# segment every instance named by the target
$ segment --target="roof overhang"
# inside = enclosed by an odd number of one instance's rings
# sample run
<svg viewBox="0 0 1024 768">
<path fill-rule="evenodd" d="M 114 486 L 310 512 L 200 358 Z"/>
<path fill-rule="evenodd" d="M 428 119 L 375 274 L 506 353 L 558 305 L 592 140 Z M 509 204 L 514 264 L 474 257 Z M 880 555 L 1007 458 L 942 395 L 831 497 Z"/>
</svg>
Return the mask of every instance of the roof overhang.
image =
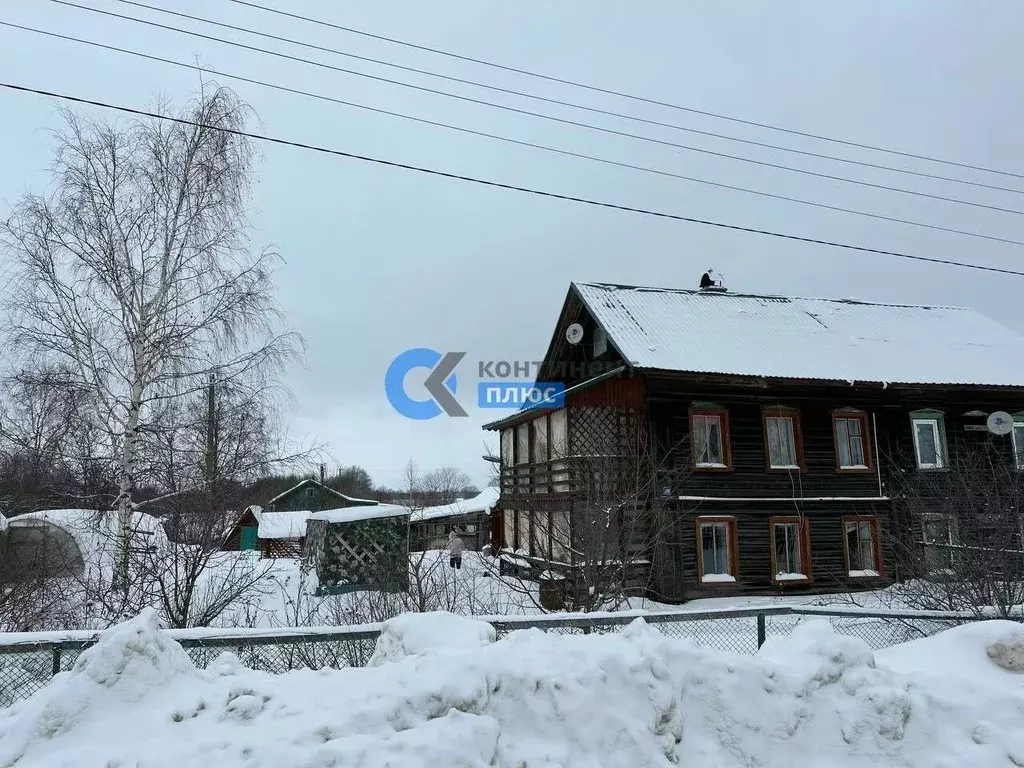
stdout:
<svg viewBox="0 0 1024 768">
<path fill-rule="evenodd" d="M 492 431 L 501 429 L 534 418 L 541 413 L 546 413 L 559 409 L 551 408 L 535 408 L 537 407 L 519 411 L 503 419 L 488 423 L 483 425 L 483 429 Z M 620 376 L 630 370 L 628 366 L 620 366 L 616 368 L 598 375 L 565 389 L 563 394 L 565 398 L 575 393 L 591 387 L 606 380 Z"/>
</svg>

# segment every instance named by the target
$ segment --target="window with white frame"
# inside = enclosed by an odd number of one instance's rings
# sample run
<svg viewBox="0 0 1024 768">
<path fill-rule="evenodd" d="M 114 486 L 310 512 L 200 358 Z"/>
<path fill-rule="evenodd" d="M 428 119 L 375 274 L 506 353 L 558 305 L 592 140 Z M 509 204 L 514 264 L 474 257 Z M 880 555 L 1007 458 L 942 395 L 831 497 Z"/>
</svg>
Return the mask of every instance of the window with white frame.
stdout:
<svg viewBox="0 0 1024 768">
<path fill-rule="evenodd" d="M 867 440 L 867 417 L 865 413 L 857 411 L 838 411 L 833 414 L 834 435 L 835 439 L 837 468 L 841 470 L 865 470 L 870 469 L 870 451 Z"/>
<path fill-rule="evenodd" d="M 916 460 L 918 469 L 943 469 L 946 465 L 946 454 L 944 420 L 941 413 L 930 411 L 919 411 L 911 414 L 914 447 Z"/>
<path fill-rule="evenodd" d="M 799 517 L 774 517 L 770 519 L 772 552 L 773 579 L 780 582 L 795 581 L 806 581 L 809 576 L 807 526 Z"/>
<path fill-rule="evenodd" d="M 1018 413 L 1013 416 L 1012 443 L 1015 461 L 1015 465 L 1018 470 L 1024 470 L 1024 413 Z"/>
<path fill-rule="evenodd" d="M 772 410 L 765 413 L 765 436 L 767 447 L 769 469 L 800 469 L 800 461 L 798 416 L 797 412 Z"/>
<path fill-rule="evenodd" d="M 700 568 L 700 583 L 735 583 L 735 545 L 736 537 L 735 520 L 731 518 L 698 518 L 698 525 Z"/>
<path fill-rule="evenodd" d="M 924 551 L 924 559 L 927 572 L 932 574 L 953 571 L 955 553 L 955 548 L 958 542 L 956 519 L 950 515 L 935 513 L 927 513 L 922 516 L 922 528 Z"/>
<path fill-rule="evenodd" d="M 848 575 L 853 578 L 876 577 L 880 575 L 879 550 L 877 518 L 873 517 L 852 517 L 843 519 L 844 546 Z"/>
<path fill-rule="evenodd" d="M 691 414 L 691 426 L 695 466 L 698 468 L 723 469 L 728 467 L 728 442 L 725 411 L 716 410 L 702 410 L 694 410 Z"/>
</svg>

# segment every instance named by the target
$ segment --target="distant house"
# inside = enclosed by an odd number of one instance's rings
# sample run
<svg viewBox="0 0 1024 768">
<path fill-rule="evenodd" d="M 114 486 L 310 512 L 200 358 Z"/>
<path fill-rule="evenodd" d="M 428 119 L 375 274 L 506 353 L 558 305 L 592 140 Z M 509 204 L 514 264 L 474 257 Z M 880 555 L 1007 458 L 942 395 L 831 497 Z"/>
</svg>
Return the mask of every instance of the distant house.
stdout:
<svg viewBox="0 0 1024 768">
<path fill-rule="evenodd" d="M 228 531 L 222 548 L 227 551 L 246 551 L 259 549 L 263 558 L 295 558 L 301 555 L 305 541 L 307 520 L 314 512 L 360 506 L 375 506 L 379 502 L 350 497 L 334 490 L 314 479 L 307 479 L 271 499 L 264 507 L 252 506 L 244 511 Z"/>
<path fill-rule="evenodd" d="M 474 497 L 443 505 L 429 507 L 410 513 L 411 533 L 411 549 L 419 550 L 444 549 L 447 545 L 449 533 L 454 530 L 462 539 L 467 550 L 481 550 L 491 539 L 491 514 L 497 505 L 499 494 L 499 488 L 488 488 Z"/>
<path fill-rule="evenodd" d="M 308 519 L 308 545 L 305 550 L 307 560 L 317 576 L 317 594 L 334 594 L 359 590 L 399 591 L 408 588 L 409 570 L 409 510 L 402 506 L 382 504 L 367 506 L 358 506 L 312 513 Z"/>
</svg>

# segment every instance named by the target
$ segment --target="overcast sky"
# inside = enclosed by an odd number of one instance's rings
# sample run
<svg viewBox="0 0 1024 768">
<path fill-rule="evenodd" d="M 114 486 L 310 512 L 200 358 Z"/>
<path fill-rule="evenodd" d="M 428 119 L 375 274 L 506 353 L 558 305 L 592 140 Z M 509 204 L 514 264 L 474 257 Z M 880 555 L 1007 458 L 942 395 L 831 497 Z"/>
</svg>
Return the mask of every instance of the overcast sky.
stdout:
<svg viewBox="0 0 1024 768">
<path fill-rule="evenodd" d="M 477 359 L 532 360 L 543 354 L 570 280 L 586 280 L 691 288 L 712 264 L 732 290 L 971 306 L 1024 333 L 1022 279 L 840 250 L 546 199 L 276 146 L 265 146 L 256 173 L 253 246 L 277 246 L 286 259 L 277 276 L 280 302 L 308 343 L 307 363 L 287 376 L 297 401 L 291 431 L 326 441 L 338 463 L 364 465 L 378 483 L 396 485 L 410 456 L 423 468 L 457 464 L 483 485 L 488 470 L 480 455 L 497 440 L 479 426 L 503 412 L 470 408 L 470 418 L 413 422 L 393 412 L 383 393 L 383 375 L 393 356 L 414 345 L 467 353 L 460 392 L 470 405 Z M 1023 174 L 1024 5 L 937 1 L 820 3 L 618 2 L 329 2 L 259 0 L 349 27 L 716 113 Z M 220 78 L 254 106 L 266 134 L 566 194 L 877 248 L 1024 269 L 1024 248 L 809 207 L 552 154 Z M 278 59 L 47 2 L 4 2 L 0 18 L 412 115 L 680 174 L 1011 239 L 1024 239 L 1022 221 L 1016 215 L 846 184 L 563 125 Z M 808 150 L 1022 189 L 1023 180 L 845 147 L 566 87 L 279 17 L 220 0 L 159 3 L 168 8 L 354 53 L 665 122 Z M 629 132 L 833 174 L 1024 210 L 1024 196 L 809 158 L 563 108 L 260 40 L 106 0 L 80 2 L 334 64 Z M 159 93 L 181 102 L 199 85 L 198 73 L 0 27 L 1 80 L 142 108 Z M 44 190 L 52 145 L 47 129 L 60 127 L 54 101 L 0 90 L 0 215 L 27 189 Z"/>
</svg>

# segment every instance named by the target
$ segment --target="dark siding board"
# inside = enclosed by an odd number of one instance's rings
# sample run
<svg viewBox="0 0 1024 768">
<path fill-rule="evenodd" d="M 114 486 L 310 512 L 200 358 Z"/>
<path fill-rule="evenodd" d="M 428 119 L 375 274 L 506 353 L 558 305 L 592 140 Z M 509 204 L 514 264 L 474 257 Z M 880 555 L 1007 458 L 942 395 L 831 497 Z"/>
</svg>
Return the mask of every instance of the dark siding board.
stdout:
<svg viewBox="0 0 1024 768">
<path fill-rule="evenodd" d="M 851 474 L 837 471 L 831 411 L 840 404 L 799 401 L 782 401 L 799 409 L 803 439 L 803 472 L 768 470 L 765 450 L 762 406 L 778 405 L 778 397 L 760 403 L 738 402 L 706 393 L 702 397 L 683 398 L 671 403 L 660 402 L 650 407 L 662 449 L 673 449 L 674 455 L 668 461 L 668 467 L 685 468 L 691 460 L 689 406 L 692 401 L 713 401 L 728 410 L 732 466 L 729 472 L 692 472 L 685 475 L 686 487 L 675 489 L 677 495 L 797 497 L 804 496 L 879 496 L 878 478 L 875 472 Z"/>
<path fill-rule="evenodd" d="M 864 502 L 832 505 L 826 508 L 804 508 L 802 512 L 809 524 L 812 581 L 808 584 L 780 586 L 772 582 L 769 517 L 797 514 L 791 505 L 762 502 L 755 508 L 750 504 L 729 504 L 703 505 L 698 511 L 688 510 L 677 514 L 678 526 L 674 526 L 676 540 L 665 549 L 679 559 L 674 562 L 658 561 L 654 590 L 659 598 L 671 602 L 700 598 L 748 594 L 794 594 L 856 589 L 880 585 L 878 580 L 851 580 L 846 577 L 841 518 L 848 515 L 878 515 L 885 563 L 882 575 L 891 578 L 891 554 L 887 542 L 890 532 L 887 519 L 888 505 Z M 731 516 L 736 519 L 739 554 L 736 585 L 700 586 L 697 576 L 697 548 L 696 521 L 698 517 Z"/>
</svg>

